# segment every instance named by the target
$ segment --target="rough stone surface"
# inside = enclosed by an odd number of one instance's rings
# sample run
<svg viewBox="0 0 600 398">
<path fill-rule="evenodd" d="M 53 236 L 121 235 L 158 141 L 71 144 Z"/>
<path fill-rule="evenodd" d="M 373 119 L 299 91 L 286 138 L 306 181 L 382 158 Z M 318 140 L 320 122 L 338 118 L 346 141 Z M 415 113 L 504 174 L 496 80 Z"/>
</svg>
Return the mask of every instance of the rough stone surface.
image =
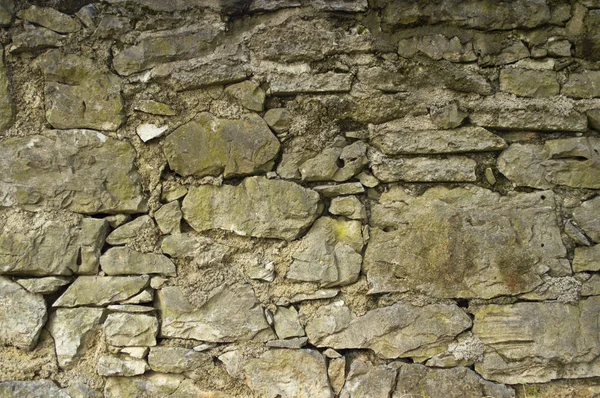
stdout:
<svg viewBox="0 0 600 398">
<path fill-rule="evenodd" d="M 190 338 L 198 340 L 213 342 L 220 342 L 243 341 L 252 339 L 264 332 L 270 330 L 258 301 L 251 287 L 245 283 L 232 286 L 225 286 L 218 288 L 211 292 L 210 296 L 202 306 L 198 308 L 191 305 L 181 290 L 176 287 L 165 287 L 157 292 L 157 307 L 160 313 L 162 320 L 160 336 L 164 338 Z"/>
<path fill-rule="evenodd" d="M 14 381 L 0 382 L 0 396 L 7 398 L 20 398 L 24 397 L 31 398 L 44 398 L 48 397 L 65 398 L 70 398 L 72 396 L 60 388 L 50 380 L 38 380 L 36 381 Z"/>
<path fill-rule="evenodd" d="M 152 346 L 156 345 L 156 339 L 159 325 L 156 317 L 144 314 L 116 313 L 110 313 L 107 317 L 104 323 L 104 336 L 107 344 L 115 346 Z"/>
<path fill-rule="evenodd" d="M 526 186 L 543 189 L 561 185 L 578 188 L 600 188 L 600 176 L 596 171 L 600 166 L 600 139 L 593 137 L 581 137 L 579 138 L 568 138 L 546 141 L 544 145 L 532 144 L 512 144 L 509 148 L 502 152 L 497 161 L 498 169 L 501 173 L 518 186 Z"/>
<path fill-rule="evenodd" d="M 329 347 L 335 349 L 370 349 L 383 358 L 416 357 L 428 357 L 441 352 L 454 337 L 471 326 L 471 319 L 456 305 L 434 304 L 419 307 L 404 303 L 397 303 L 391 306 L 374 309 L 361 316 L 354 316 L 341 300 L 320 308 L 308 322 L 306 332 L 310 342 L 318 347 Z M 422 334 L 420 330 L 427 330 L 428 334 Z"/>
<path fill-rule="evenodd" d="M 65 218 L 53 214 L 42 212 L 38 213 L 7 211 L 0 211 L 1 228 L 0 239 L 0 274 L 11 274 L 41 276 L 53 275 L 90 274 L 97 272 L 100 252 L 104 244 L 107 228 L 107 221 L 68 214 Z"/>
<path fill-rule="evenodd" d="M 19 18 L 35 24 L 40 25 L 60 33 L 71 33 L 79 31 L 81 26 L 79 22 L 75 19 L 52 8 L 40 7 L 33 6 L 19 12 L 17 15 Z"/>
<path fill-rule="evenodd" d="M 554 71 L 545 71 L 514 68 L 508 68 L 502 70 L 500 74 L 500 89 L 506 92 L 525 97 L 550 97 L 558 94 L 560 90 L 560 86 L 558 82 Z"/>
<path fill-rule="evenodd" d="M 572 264 L 574 272 L 591 271 L 600 271 L 600 245 L 596 245 L 592 247 L 580 247 L 576 248 Z"/>
<path fill-rule="evenodd" d="M 144 276 L 124 277 L 79 276 L 53 304 L 54 307 L 98 306 L 102 306 L 111 303 L 123 301 L 137 294 L 149 284 L 149 277 L 145 275 Z"/>
<path fill-rule="evenodd" d="M 202 231 L 213 229 L 220 229 L 229 230 L 241 235 L 260 237 L 285 239 L 290 240 L 295 238 L 311 224 L 316 217 L 318 208 L 318 195 L 313 191 L 290 182 L 270 180 L 258 177 L 251 177 L 243 180 L 241 185 L 216 187 L 208 186 L 193 187 L 183 201 L 182 209 L 184 218 L 195 230 Z"/>
<path fill-rule="evenodd" d="M 573 217 L 581 229 L 595 242 L 600 242 L 600 197 L 596 197 L 584 202 L 573 211 Z"/>
<path fill-rule="evenodd" d="M 133 240 L 140 234 L 148 230 L 152 230 L 155 226 L 155 223 L 149 215 L 144 215 L 134 219 L 134 220 L 123 224 L 114 229 L 106 238 L 106 243 L 113 245 L 124 245 L 131 242 Z"/>
<path fill-rule="evenodd" d="M 164 148 L 171 169 L 184 176 L 194 175 L 199 177 L 223 174 L 225 178 L 240 176 L 269 171 L 273 166 L 273 161 L 279 150 L 280 145 L 278 140 L 270 131 L 265 121 L 257 115 L 249 114 L 238 120 L 231 120 L 219 119 L 208 113 L 203 113 L 194 120 L 180 127 L 167 137 Z"/>
<path fill-rule="evenodd" d="M 148 363 L 151 369 L 156 372 L 169 373 L 180 373 L 193 371 L 200 367 L 210 360 L 210 357 L 200 352 L 196 352 L 195 350 L 178 347 L 158 347 L 152 347 L 148 356 Z"/>
<path fill-rule="evenodd" d="M 41 295 L 33 294 L 28 292 L 18 284 L 0 276 L 0 344 L 11 346 L 27 350 L 34 349 L 47 318 L 46 304 Z"/>
<path fill-rule="evenodd" d="M 487 190 L 475 187 L 468 189 L 432 188 L 419 197 L 413 197 L 400 189 L 394 190 L 382 197 L 372 213 L 373 225 L 370 241 L 366 251 L 364 264 L 372 293 L 415 291 L 437 297 L 491 298 L 497 296 L 528 292 L 542 283 L 542 276 L 546 273 L 564 275 L 570 272 L 555 213 L 555 198 L 552 192 L 514 194 L 504 197 Z"/>
<path fill-rule="evenodd" d="M 99 132 L 88 130 L 48 130 L 39 135 L 9 138 L 3 141 L 0 147 L 0 167 L 3 171 L 0 184 L 0 206 L 16 206 L 31 209 L 49 208 L 69 210 L 86 214 L 99 213 L 135 213 L 147 211 L 147 201 L 142 190 L 140 177 L 134 164 L 135 152 L 130 144 L 106 136 Z M 94 162 L 86 161 L 93 158 Z"/>
<path fill-rule="evenodd" d="M 146 274 L 160 274 L 174 276 L 176 272 L 176 268 L 174 263 L 170 259 L 163 255 L 152 253 L 142 253 L 126 247 L 113 247 L 103 254 L 100 258 L 100 263 L 103 271 L 108 275 Z"/>
<path fill-rule="evenodd" d="M 361 222 L 355 221 L 337 220 L 326 216 L 317 220 L 302 240 L 298 249 L 292 253 L 293 261 L 286 276 L 290 280 L 316 282 L 325 287 L 341 286 L 353 283 L 357 281 L 360 273 L 362 261 L 361 253 L 363 245 L 362 229 Z"/>
<path fill-rule="evenodd" d="M 54 128 L 61 129 L 86 128 L 105 131 L 115 130 L 124 122 L 123 109 L 123 102 L 121 96 L 121 86 L 119 78 L 112 73 L 104 72 L 90 59 L 74 55 L 63 55 L 56 51 L 52 51 L 44 57 L 40 65 L 45 79 L 45 86 L 44 90 L 45 98 L 46 117 L 48 121 Z"/>
<path fill-rule="evenodd" d="M 545 382 L 553 379 L 562 378 L 596 377 L 600 372 L 600 365 L 598 361 L 598 325 L 596 321 L 600 307 L 600 297 L 591 297 L 573 305 L 558 303 L 518 303 L 510 305 L 488 305 L 476 309 L 473 331 L 486 346 L 483 362 L 476 364 L 475 370 L 486 379 L 512 384 Z"/>
<path fill-rule="evenodd" d="M 51 277 L 33 278 L 21 279 L 17 279 L 16 282 L 23 287 L 30 293 L 45 294 L 50 294 L 54 293 L 63 286 L 71 283 L 71 278 L 67 277 L 57 277 L 49 276 Z"/>
<path fill-rule="evenodd" d="M 54 339 L 56 354 L 58 365 L 62 368 L 70 368 L 74 366 L 85 351 L 86 345 L 94 331 L 98 329 L 104 315 L 104 310 L 99 308 L 82 308 L 65 309 L 59 308 L 52 315 L 48 323 L 48 330 Z"/>
<path fill-rule="evenodd" d="M 395 388 L 394 383 L 396 379 L 396 368 L 392 365 L 382 365 L 376 366 L 369 362 L 354 360 L 351 364 L 344 386 L 340 394 L 340 398 L 348 398 L 366 396 L 370 396 L 389 397 Z"/>
<path fill-rule="evenodd" d="M 292 95 L 300 93 L 323 93 L 346 92 L 350 91 L 353 77 L 351 74 L 341 73 L 330 73 L 313 75 L 309 74 L 305 74 L 297 76 L 283 75 L 274 76 L 270 82 L 270 93 L 273 95 Z"/>
<path fill-rule="evenodd" d="M 477 162 L 469 158 L 461 156 L 454 156 L 442 159 L 421 157 L 403 158 L 398 159 L 381 156 L 377 156 L 372 159 L 371 164 L 372 170 L 375 177 L 384 182 L 395 182 L 399 181 L 412 182 L 473 182 L 477 180 L 476 173 Z"/>
<path fill-rule="evenodd" d="M 0 132 L 8 128 L 12 124 L 14 111 L 13 108 L 13 101 L 9 87 L 10 82 L 8 77 L 6 68 L 4 64 L 4 53 L 3 49 L 0 53 Z"/>
<path fill-rule="evenodd" d="M 337 197 L 332 199 L 329 208 L 329 212 L 334 215 L 339 215 L 344 216 L 351 219 L 360 220 L 365 219 L 367 215 L 366 211 L 363 205 L 360 201 L 356 196 L 347 196 L 343 197 Z"/>
<path fill-rule="evenodd" d="M 133 358 L 129 356 L 119 356 L 107 355 L 99 358 L 98 360 L 97 373 L 101 376 L 134 376 L 144 374 L 149 369 L 147 363 L 142 359 Z"/>
</svg>

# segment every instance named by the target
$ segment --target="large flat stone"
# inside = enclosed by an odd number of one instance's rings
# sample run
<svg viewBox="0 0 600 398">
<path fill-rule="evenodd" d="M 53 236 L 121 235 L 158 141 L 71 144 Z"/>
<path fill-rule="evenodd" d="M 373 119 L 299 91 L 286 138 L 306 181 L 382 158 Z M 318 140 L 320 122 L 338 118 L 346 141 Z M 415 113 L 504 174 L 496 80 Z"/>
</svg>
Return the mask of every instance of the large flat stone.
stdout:
<svg viewBox="0 0 600 398">
<path fill-rule="evenodd" d="M 141 180 L 135 165 L 135 151 L 129 143 L 110 138 L 98 132 L 89 130 L 48 130 L 39 135 L 4 139 L 0 148 L 0 206 L 16 206 L 35 210 L 46 207 L 56 209 L 65 209 L 86 214 L 123 212 L 128 213 L 146 212 L 147 208 L 147 201 L 142 191 Z"/>
<path fill-rule="evenodd" d="M 217 85 L 223 85 L 240 82 L 246 79 L 250 74 L 248 65 L 238 60 L 227 57 L 203 57 L 185 61 L 173 62 L 159 65 L 153 68 L 151 72 L 152 79 L 165 82 L 177 91 L 183 91 Z"/>
<path fill-rule="evenodd" d="M 58 398 L 69 398 L 72 396 L 57 386 L 52 380 L 45 380 L 27 381 L 10 381 L 0 382 L 0 396 L 7 398 L 45 398 L 49 397 Z"/>
<path fill-rule="evenodd" d="M 176 276 L 176 266 L 169 258 L 163 255 L 154 253 L 142 253 L 126 247 L 113 247 L 106 251 L 100 258 L 100 264 L 104 272 L 108 275 L 122 275 L 135 274 L 139 275 L 146 274 L 161 274 L 171 276 Z"/>
<path fill-rule="evenodd" d="M 89 306 L 101 306 L 117 302 L 126 300 L 138 294 L 148 285 L 150 280 L 149 276 L 145 275 L 143 276 L 123 277 L 81 276 L 77 278 L 57 300 L 53 303 L 53 307 L 72 307 L 88 305 Z"/>
<path fill-rule="evenodd" d="M 580 132 L 586 132 L 588 123 L 586 116 L 575 110 L 569 102 L 548 100 L 542 104 L 537 100 L 515 99 L 498 94 L 484 99 L 480 105 L 470 114 L 470 120 L 474 125 L 489 128 L 503 130 L 563 131 Z"/>
<path fill-rule="evenodd" d="M 104 396 L 107 398 L 126 398 L 149 397 L 178 397 L 185 398 L 204 397 L 190 379 L 185 379 L 183 375 L 153 373 L 145 376 L 125 377 L 108 377 L 104 389 Z"/>
<path fill-rule="evenodd" d="M 112 73 L 102 71 L 93 60 L 76 55 L 64 55 L 55 50 L 44 56 L 40 64 L 45 80 L 45 100 L 46 118 L 53 127 L 59 129 L 86 128 L 98 130 L 116 130 L 125 120 L 123 113 L 123 101 L 121 95 L 121 88 L 120 79 Z"/>
<path fill-rule="evenodd" d="M 398 371 L 393 398 L 397 398 L 417 396 L 425 396 L 429 398 L 479 398 L 483 397 L 506 398 L 515 398 L 515 392 L 512 388 L 485 380 L 476 373 L 465 367 L 457 367 L 446 369 L 439 369 L 431 368 L 418 364 L 408 364 L 400 363 L 398 367 Z"/>
<path fill-rule="evenodd" d="M 383 182 L 395 182 L 399 181 L 412 182 L 473 182 L 477 180 L 476 169 L 478 163 L 474 160 L 464 156 L 451 156 L 442 159 L 423 157 L 401 158 L 394 158 L 383 156 L 374 156 L 371 160 L 371 168 L 374 176 Z"/>
<path fill-rule="evenodd" d="M 45 301 L 41 295 L 29 293 L 18 284 L 0 276 L 0 344 L 11 346 L 27 350 L 32 350 L 36 345 L 43 326 L 47 319 L 46 305 Z"/>
<path fill-rule="evenodd" d="M 600 315 L 600 297 L 595 296 L 581 301 L 576 305 L 569 305 L 555 302 L 543 303 L 522 302 L 510 305 L 489 305 L 476 308 L 473 332 L 487 346 L 483 362 L 475 364 L 475 370 L 486 379 L 513 384 L 546 382 L 555 379 L 562 379 L 596 377 L 600 376 L 600 334 L 597 320 Z"/>
<path fill-rule="evenodd" d="M 525 97 L 550 97 L 558 94 L 560 90 L 560 86 L 557 80 L 556 72 L 548 70 L 538 70 L 518 68 L 506 68 L 500 71 L 500 89 L 506 92 Z"/>
<path fill-rule="evenodd" d="M 555 199 L 552 192 L 520 193 L 505 196 L 480 188 L 432 188 L 417 198 L 398 188 L 384 194 L 372 210 L 371 238 L 365 254 L 364 266 L 372 293 L 415 291 L 435 297 L 462 298 L 485 298 L 529 292 L 542 283 L 542 276 L 548 274 L 559 276 L 571 274 L 555 211 Z"/>
<path fill-rule="evenodd" d="M 163 148 L 171 169 L 177 173 L 184 176 L 193 175 L 199 177 L 223 174 L 225 178 L 255 174 L 270 171 L 274 164 L 274 159 L 279 151 L 280 145 L 278 140 L 271 132 L 265 121 L 259 116 L 255 114 L 248 114 L 237 120 L 218 119 L 209 113 L 202 113 L 194 120 L 185 124 L 177 129 L 165 139 Z"/>
<path fill-rule="evenodd" d="M 394 390 L 397 371 L 395 364 L 383 365 L 374 365 L 369 361 L 355 360 L 350 364 L 349 371 L 342 389 L 339 395 L 342 398 L 349 398 L 365 396 L 382 397 L 389 397 Z"/>
<path fill-rule="evenodd" d="M 245 283 L 231 286 L 225 286 L 215 289 L 205 303 L 198 308 L 192 306 L 179 287 L 165 287 L 157 292 L 157 307 L 160 313 L 162 320 L 160 336 L 164 338 L 180 338 L 214 342 L 226 342 L 251 340 L 261 333 L 271 332 L 264 316 L 263 311 L 251 287 Z"/>
<path fill-rule="evenodd" d="M 11 210 L 0 210 L 0 274 L 30 275 L 37 276 L 83 274 L 93 274 L 97 272 L 100 254 L 108 228 L 108 223 L 101 219 L 88 218 L 72 213 L 32 212 L 19 212 Z"/>
<path fill-rule="evenodd" d="M 507 149 L 501 153 L 497 160 L 498 170 L 516 185 L 543 189 L 561 185 L 576 188 L 600 188 L 600 139 L 593 137 L 580 137 L 545 141 L 545 144 L 513 144 Z"/>
<path fill-rule="evenodd" d="M 370 142 L 381 151 L 388 155 L 415 154 L 436 154 L 470 152 L 481 152 L 502 150 L 507 146 L 502 138 L 480 127 L 465 127 L 448 130 L 416 129 L 406 128 L 401 121 L 398 122 L 390 122 L 380 125 L 370 126 Z"/>
<path fill-rule="evenodd" d="M 183 202 L 182 209 L 184 219 L 198 232 L 213 229 L 220 229 L 232 231 L 240 235 L 269 238 L 276 238 L 290 240 L 294 239 L 310 226 L 317 216 L 319 196 L 316 192 L 291 182 L 276 180 L 270 180 L 260 177 L 248 177 L 239 186 L 231 186 L 225 185 L 220 187 L 206 186 L 191 187 Z"/>
<path fill-rule="evenodd" d="M 134 313 L 110 313 L 107 317 L 104 323 L 104 336 L 107 344 L 114 346 L 124 347 L 155 346 L 159 325 L 157 318 L 151 315 Z"/>
<path fill-rule="evenodd" d="M 421 359 L 430 357 L 445 350 L 450 342 L 460 333 L 471 326 L 471 320 L 465 312 L 455 305 L 433 304 L 419 307 L 402 302 L 368 311 L 364 316 L 354 316 L 341 300 L 319 308 L 313 317 L 307 322 L 306 331 L 310 343 L 318 347 L 329 347 L 335 349 L 370 349 L 383 358 L 415 357 Z"/>
<path fill-rule="evenodd" d="M 100 308 L 82 308 L 65 309 L 59 308 L 52 314 L 48 323 L 48 329 L 54 340 L 56 353 L 58 364 L 63 369 L 70 368 L 76 365 L 78 360 L 84 352 L 87 344 L 94 333 L 99 327 L 104 315 L 105 310 Z"/>
<path fill-rule="evenodd" d="M 270 82 L 270 93 L 273 95 L 293 95 L 301 93 L 332 93 L 349 92 L 352 84 L 353 75 L 348 73 L 340 73 L 328 72 L 323 74 L 314 74 L 306 73 L 297 75 L 285 74 L 272 75 Z"/>
</svg>

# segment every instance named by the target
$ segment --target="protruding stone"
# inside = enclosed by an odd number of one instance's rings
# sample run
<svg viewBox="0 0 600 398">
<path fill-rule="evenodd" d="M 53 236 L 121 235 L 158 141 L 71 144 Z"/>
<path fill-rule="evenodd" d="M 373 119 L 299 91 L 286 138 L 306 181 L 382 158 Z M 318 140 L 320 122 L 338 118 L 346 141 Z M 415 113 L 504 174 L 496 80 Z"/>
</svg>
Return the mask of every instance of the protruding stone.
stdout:
<svg viewBox="0 0 600 398">
<path fill-rule="evenodd" d="M 239 186 L 227 186 L 217 187 L 205 185 L 191 188 L 183 202 L 182 209 L 184 218 L 197 232 L 213 229 L 222 229 L 232 231 L 240 235 L 291 240 L 295 239 L 307 228 L 311 225 L 317 215 L 319 196 L 313 191 L 291 182 L 276 180 L 270 180 L 259 177 L 246 178 Z"/>
<path fill-rule="evenodd" d="M 282 133 L 286 132 L 290 129 L 292 122 L 292 116 L 290 111 L 284 108 L 277 108 L 268 110 L 265 114 L 264 118 L 267 124 L 277 133 Z"/>
<path fill-rule="evenodd" d="M 277 335 L 280 339 L 286 339 L 292 337 L 300 337 L 304 336 L 304 329 L 299 321 L 297 310 L 293 306 L 288 308 L 284 307 L 277 307 L 277 310 L 274 315 L 274 324 Z"/>
<path fill-rule="evenodd" d="M 484 397 L 515 398 L 515 391 L 507 386 L 487 381 L 471 370 L 465 367 L 458 367 L 446 369 L 439 369 L 431 368 L 418 364 L 412 364 L 398 363 L 398 373 L 392 398 L 400 398 L 407 396 L 421 395 L 433 398 L 477 398 Z"/>
<path fill-rule="evenodd" d="M 4 63 L 4 53 L 3 48 L 0 52 L 0 132 L 8 128 L 12 124 L 14 113 L 13 106 L 13 102 L 9 87 L 10 84 L 7 73 Z"/>
<path fill-rule="evenodd" d="M 161 137 L 168 129 L 167 125 L 162 126 L 158 126 L 154 124 L 148 123 L 144 123 L 139 125 L 136 129 L 137 134 L 143 142 L 147 142 L 155 138 Z"/>
<path fill-rule="evenodd" d="M 71 33 L 78 32 L 81 27 L 79 21 L 52 8 L 32 6 L 21 11 L 17 15 L 18 17 L 31 23 L 37 24 L 60 33 Z"/>
<path fill-rule="evenodd" d="M 43 326 L 47 320 L 46 303 L 41 295 L 29 293 L 18 284 L 0 276 L 0 345 L 6 345 L 28 350 L 32 350 L 36 345 Z"/>
<path fill-rule="evenodd" d="M 11 45 L 7 48 L 10 53 L 18 54 L 28 52 L 37 52 L 45 49 L 61 47 L 65 44 L 64 36 L 47 29 L 39 27 L 41 28 L 30 28 L 20 33 L 13 35 Z"/>
<path fill-rule="evenodd" d="M 334 215 L 339 215 L 344 216 L 351 219 L 358 220 L 362 220 L 366 218 L 366 211 L 363 205 L 360 201 L 356 196 L 345 196 L 341 197 L 336 197 L 332 199 L 329 208 L 329 212 Z"/>
<path fill-rule="evenodd" d="M 176 338 L 193 339 L 211 342 L 222 342 L 245 341 L 250 340 L 270 329 L 264 317 L 262 309 L 251 287 L 245 283 L 231 286 L 223 286 L 214 290 L 204 304 L 198 308 L 193 307 L 178 287 L 165 287 L 157 292 L 157 307 L 160 313 L 162 321 L 160 336 L 166 338 Z"/>
<path fill-rule="evenodd" d="M 500 89 L 506 92 L 525 97 L 550 97 L 558 94 L 560 90 L 560 86 L 557 80 L 556 72 L 547 70 L 539 70 L 516 68 L 503 68 L 500 73 Z"/>
<path fill-rule="evenodd" d="M 281 96 L 288 95 L 293 95 L 301 93 L 334 93 L 349 92 L 352 84 L 353 75 L 348 73 L 340 73 L 328 72 L 323 74 L 314 74 L 306 73 L 298 75 L 292 75 L 280 74 L 272 76 L 270 82 L 270 91 L 271 95 L 277 95 Z"/>
<path fill-rule="evenodd" d="M 3 254 L 0 258 L 0 274 L 11 274 L 41 276 L 53 275 L 90 274 L 97 274 L 100 251 L 103 247 L 107 229 L 107 221 L 91 218 L 85 218 L 79 215 L 68 213 L 56 214 L 43 212 L 33 213 L 8 210 L 0 212 L 0 250 Z"/>
<path fill-rule="evenodd" d="M 485 298 L 529 292 L 542 283 L 542 276 L 548 273 L 555 276 L 571 274 L 555 212 L 555 198 L 552 192 L 519 193 L 503 196 L 488 190 L 474 187 L 449 189 L 439 187 L 428 190 L 422 196 L 414 197 L 398 187 L 381 196 L 379 203 L 372 208 L 371 222 L 376 228 L 371 228 L 369 244 L 366 251 L 364 265 L 372 293 L 417 291 L 435 297 L 460 298 Z"/>
<path fill-rule="evenodd" d="M 579 247 L 575 248 L 575 252 L 573 260 L 573 272 L 596 271 L 600 271 L 600 244 L 594 246 L 590 247 Z"/>
<path fill-rule="evenodd" d="M 125 300 L 137 294 L 149 284 L 149 278 L 146 274 L 145 276 L 123 277 L 82 276 L 77 278 L 59 298 L 54 302 L 53 307 L 99 306 L 107 305 L 107 304 Z"/>
<path fill-rule="evenodd" d="M 104 355 L 99 358 L 96 370 L 98 375 L 106 377 L 109 376 L 120 376 L 129 377 L 144 374 L 149 368 L 147 363 L 143 359 L 139 359 L 128 356 L 124 356 Z"/>
<path fill-rule="evenodd" d="M 571 74 L 569 78 L 562 88 L 561 94 L 575 98 L 593 98 L 600 97 L 600 71 L 588 71 L 584 73 Z"/>
<path fill-rule="evenodd" d="M 4 398 L 44 398 L 48 397 L 57 398 L 72 398 L 72 395 L 69 394 L 64 390 L 55 385 L 53 381 L 46 379 L 30 381 L 10 381 L 0 382 L 0 395 Z"/>
<path fill-rule="evenodd" d="M 181 222 L 182 214 L 179 202 L 177 201 L 173 201 L 169 203 L 162 206 L 155 212 L 154 216 L 159 228 L 163 234 L 179 233 L 181 229 Z"/>
<path fill-rule="evenodd" d="M 385 365 L 373 365 L 372 363 L 360 360 L 354 360 L 351 364 L 343 389 L 340 394 L 340 398 L 349 398 L 365 396 L 382 397 L 389 397 L 394 390 L 397 370 L 395 364 Z"/>
<path fill-rule="evenodd" d="M 54 293 L 63 286 L 67 285 L 71 282 L 71 278 L 67 277 L 55 277 L 52 276 L 48 277 L 37 278 L 21 279 L 17 279 L 16 282 L 26 289 L 29 293 L 44 294 L 50 294 Z"/>
<path fill-rule="evenodd" d="M 259 85 L 249 80 L 248 80 L 229 86 L 225 89 L 225 94 L 235 99 L 246 109 L 257 112 L 262 112 L 264 109 L 265 93 Z"/>
<path fill-rule="evenodd" d="M 167 104 L 156 101 L 150 100 L 142 100 L 137 103 L 134 109 L 142 112 L 154 115 L 165 116 L 172 116 L 177 115 L 177 111 L 175 111 L 172 107 Z"/>
<path fill-rule="evenodd" d="M 420 358 L 427 358 L 445 350 L 449 342 L 463 331 L 471 326 L 471 320 L 467 314 L 455 305 L 437 304 L 418 306 L 400 302 L 391 306 L 374 309 L 361 316 L 356 317 L 342 301 L 338 301 L 319 308 L 307 324 L 306 332 L 310 342 L 317 347 L 328 347 L 336 349 L 370 349 L 383 358 L 415 357 Z M 422 334 L 425 329 L 428 334 Z"/>
<path fill-rule="evenodd" d="M 313 187 L 314 190 L 320 194 L 325 197 L 333 197 L 345 195 L 360 194 L 364 192 L 364 188 L 362 184 L 358 182 L 352 182 L 348 183 L 327 185 L 321 185 Z"/>
<path fill-rule="evenodd" d="M 296 281 L 302 281 L 317 282 L 326 287 L 349 285 L 357 281 L 360 273 L 362 261 L 361 251 L 363 246 L 362 225 L 359 221 L 350 221 L 326 217 L 322 217 L 315 222 L 308 233 L 302 240 L 298 249 L 292 253 L 293 261 L 287 274 L 286 278 Z"/>
<path fill-rule="evenodd" d="M 124 245 L 129 243 L 141 234 L 154 229 L 155 224 L 152 218 L 148 215 L 144 215 L 134 219 L 134 220 L 126 223 L 118 227 L 109 234 L 106 238 L 106 243 L 113 245 Z"/>
<path fill-rule="evenodd" d="M 151 369 L 156 372 L 169 373 L 176 373 L 191 372 L 211 361 L 211 357 L 206 354 L 201 353 L 194 350 L 181 347 L 167 347 L 157 346 L 151 348 L 148 357 L 148 363 Z"/>
<path fill-rule="evenodd" d="M 475 364 L 475 370 L 486 379 L 512 384 L 547 382 L 554 379 L 564 379 L 594 377 L 600 376 L 600 345 L 597 320 L 600 313 L 600 297 L 590 297 L 574 305 L 552 302 L 522 302 L 509 305 L 487 305 L 476 308 L 473 332 L 486 346 L 483 362 Z"/>
<path fill-rule="evenodd" d="M 431 109 L 430 114 L 432 122 L 439 128 L 444 129 L 451 129 L 459 127 L 463 123 L 464 119 L 469 115 L 459 108 L 457 104 L 453 102 L 445 106 L 439 108 L 435 108 Z"/>
<path fill-rule="evenodd" d="M 517 186 L 526 186 L 543 189 L 561 185 L 577 188 L 600 188 L 600 173 L 594 171 L 600 170 L 600 139 L 591 136 L 587 137 L 568 138 L 546 141 L 544 145 L 532 144 L 513 144 L 507 149 L 501 153 L 497 161 L 499 171 Z"/>
<path fill-rule="evenodd" d="M 346 361 L 344 357 L 339 358 L 331 359 L 330 358 L 328 366 L 328 375 L 333 392 L 337 395 L 339 395 L 344 385 L 346 376 L 345 371 Z"/>
<path fill-rule="evenodd" d="M 307 345 L 308 339 L 307 337 L 297 337 L 291 338 L 281 340 L 270 340 L 266 342 L 266 346 L 272 348 L 296 349 L 299 349 Z"/>
<path fill-rule="evenodd" d="M 128 398 L 149 396 L 162 397 L 166 397 L 170 396 L 175 397 L 189 398 L 194 397 L 203 397 L 190 379 L 185 379 L 183 375 L 152 373 L 148 375 L 131 377 L 111 377 L 107 378 L 104 390 L 104 398 Z"/>
<path fill-rule="evenodd" d="M 473 182 L 477 180 L 476 171 L 477 163 L 475 160 L 462 156 L 453 156 L 442 159 L 424 157 L 404 158 L 397 159 L 385 157 L 386 156 L 374 156 L 371 160 L 371 168 L 375 176 L 382 182 L 394 182 L 398 181 L 413 182 Z"/>
<path fill-rule="evenodd" d="M 261 173 L 271 170 L 280 146 L 279 142 L 269 129 L 265 121 L 256 114 L 248 114 L 237 120 L 218 119 L 209 113 L 202 113 L 194 120 L 178 128 L 165 139 L 164 146 L 164 151 L 172 170 L 183 176 L 193 175 L 199 177 L 223 174 L 225 178 Z"/>
<path fill-rule="evenodd" d="M 46 207 L 56 209 L 64 209 L 85 214 L 108 213 L 135 213 L 147 211 L 147 200 L 142 190 L 141 180 L 135 165 L 136 152 L 129 143 L 110 138 L 96 131 L 86 130 L 48 130 L 39 135 L 9 138 L 2 141 L 0 148 L 0 168 L 3 172 L 3 181 L 0 185 L 0 206 L 17 206 L 36 210 Z"/>
<path fill-rule="evenodd" d="M 155 346 L 159 325 L 156 317 L 144 314 L 118 313 L 112 313 L 108 315 L 104 324 L 104 336 L 107 344 L 115 346 Z"/>
<path fill-rule="evenodd" d="M 53 313 L 48 323 L 48 329 L 54 340 L 58 364 L 61 368 L 66 369 L 73 367 L 84 352 L 86 344 L 94 331 L 98 329 L 103 317 L 105 310 L 100 308 L 88 308 L 82 307 L 80 308 L 67 309 L 59 308 Z"/>
<path fill-rule="evenodd" d="M 123 105 L 120 80 L 116 75 L 101 71 L 93 60 L 76 55 L 64 55 L 57 51 L 52 51 L 44 56 L 40 64 L 45 80 L 45 100 L 46 118 L 53 127 L 59 129 L 85 128 L 110 131 L 115 130 L 126 120 L 123 114 Z"/>
<path fill-rule="evenodd" d="M 152 253 L 141 253 L 126 247 L 114 247 L 106 251 L 100 258 L 100 264 L 103 270 L 107 275 L 150 274 L 161 274 L 171 276 L 176 276 L 176 269 L 175 265 L 170 259 L 163 255 Z"/>
<path fill-rule="evenodd" d="M 273 262 L 269 262 L 265 264 L 258 264 L 250 266 L 248 270 L 247 274 L 250 279 L 261 280 L 267 282 L 273 282 L 275 278 L 275 268 Z"/>
<path fill-rule="evenodd" d="M 573 218 L 581 229 L 596 243 L 600 243 L 600 196 L 584 202 L 573 211 Z"/>
<path fill-rule="evenodd" d="M 300 302 L 314 300 L 320 300 L 332 298 L 338 295 L 339 291 L 338 289 L 321 289 L 311 293 L 298 293 L 293 295 L 289 298 L 282 298 L 278 300 L 277 305 L 283 305 L 283 306 Z"/>
</svg>

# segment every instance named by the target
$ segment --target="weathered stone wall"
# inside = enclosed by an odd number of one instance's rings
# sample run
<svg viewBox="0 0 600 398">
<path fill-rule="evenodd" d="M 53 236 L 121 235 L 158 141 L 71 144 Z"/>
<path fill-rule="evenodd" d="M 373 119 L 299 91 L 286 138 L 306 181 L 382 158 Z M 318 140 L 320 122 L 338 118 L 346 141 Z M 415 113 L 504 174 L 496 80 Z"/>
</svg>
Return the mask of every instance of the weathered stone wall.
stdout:
<svg viewBox="0 0 600 398">
<path fill-rule="evenodd" d="M 270 397 L 419 398 L 600 397 L 600 72 L 600 0 L 489 0 L 154 0 L 52 1 L 0 0 L 2 63 L 0 70 L 0 397 Z"/>
</svg>

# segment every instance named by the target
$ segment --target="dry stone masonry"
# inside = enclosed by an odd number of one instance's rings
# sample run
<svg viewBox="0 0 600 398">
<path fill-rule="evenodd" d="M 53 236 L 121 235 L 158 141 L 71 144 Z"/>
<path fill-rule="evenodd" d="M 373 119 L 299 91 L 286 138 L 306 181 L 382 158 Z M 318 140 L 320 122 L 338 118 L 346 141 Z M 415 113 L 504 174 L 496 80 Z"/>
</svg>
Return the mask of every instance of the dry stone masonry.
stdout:
<svg viewBox="0 0 600 398">
<path fill-rule="evenodd" d="M 418 398 L 592 398 L 600 395 L 600 0 L 0 0 L 0 398 L 121 398 Z"/>
</svg>

